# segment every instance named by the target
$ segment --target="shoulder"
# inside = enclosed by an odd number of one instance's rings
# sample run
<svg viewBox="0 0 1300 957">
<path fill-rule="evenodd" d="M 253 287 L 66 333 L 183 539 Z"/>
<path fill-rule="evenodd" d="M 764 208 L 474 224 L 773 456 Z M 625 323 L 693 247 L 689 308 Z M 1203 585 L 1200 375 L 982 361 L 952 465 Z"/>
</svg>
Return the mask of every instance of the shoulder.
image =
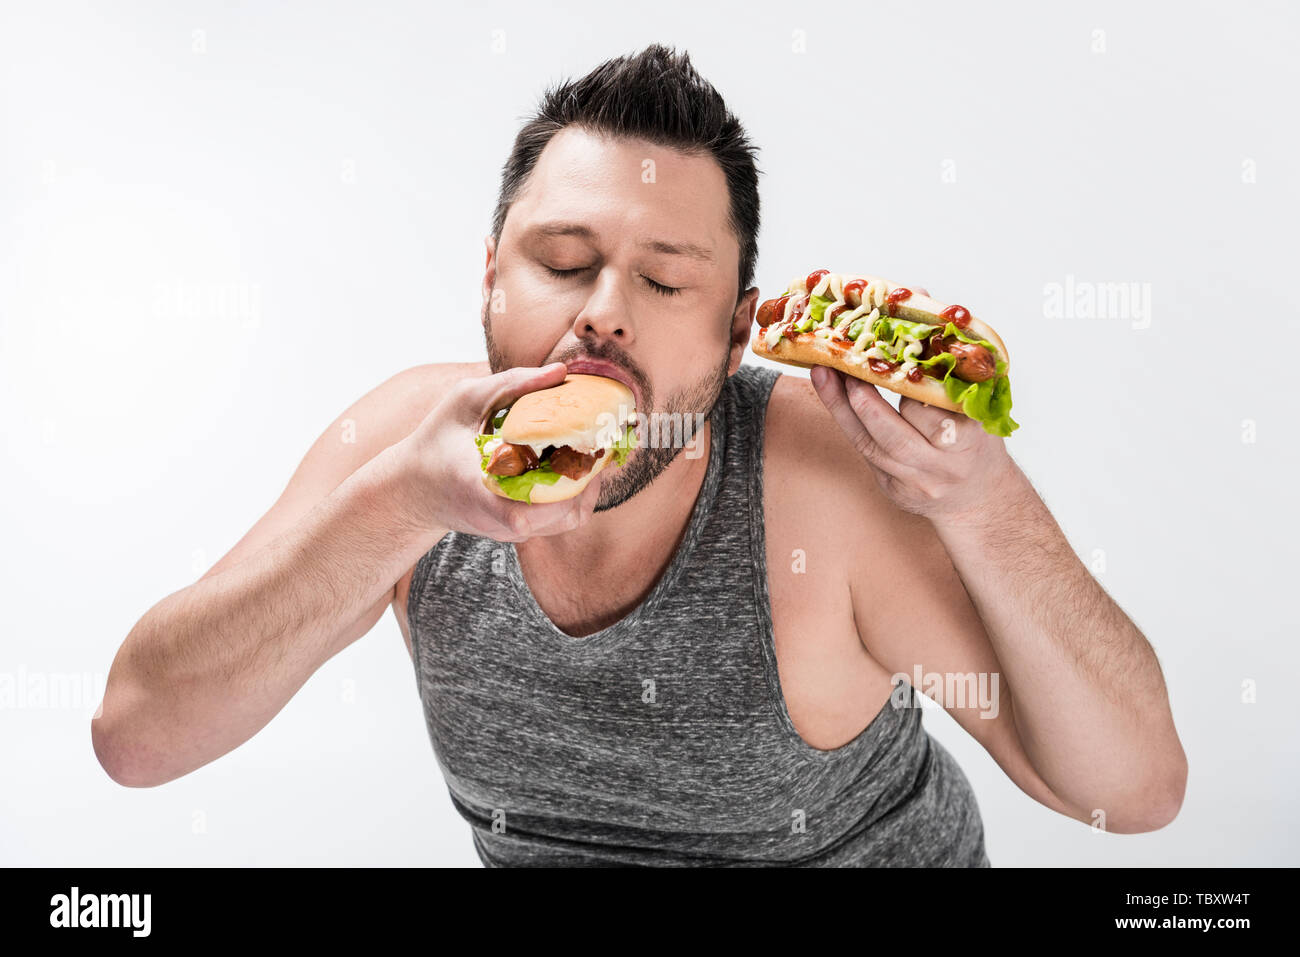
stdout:
<svg viewBox="0 0 1300 957">
<path fill-rule="evenodd" d="M 382 417 L 390 431 L 401 432 L 393 441 L 406 436 L 415 428 L 446 390 L 464 378 L 489 375 L 490 370 L 486 361 L 458 363 L 429 363 L 408 368 L 393 375 L 360 398 L 344 415 L 352 411 L 366 411 Z"/>
<path fill-rule="evenodd" d="M 433 363 L 408 368 L 391 376 L 355 400 L 321 431 L 302 459 L 282 493 L 281 501 L 308 502 L 312 504 L 330 493 L 352 474 L 386 449 L 407 437 L 435 405 L 443 392 L 461 378 L 477 374 L 487 374 L 487 362 L 477 363 Z"/>
<path fill-rule="evenodd" d="M 402 440 L 414 430 L 446 391 L 461 379 L 489 374 L 488 363 L 484 362 L 430 363 L 407 368 L 391 376 L 360 397 L 343 411 L 316 442 L 354 460 L 351 465 L 358 467 L 389 446 Z M 342 443 L 336 441 L 341 432 L 349 437 Z"/>
<path fill-rule="evenodd" d="M 836 548 L 842 567 L 869 574 L 896 563 L 906 551 L 913 563 L 922 552 L 931 560 L 930 549 L 916 546 L 927 534 L 929 522 L 897 507 L 883 492 L 870 465 L 831 415 L 807 377 L 783 374 L 776 381 L 768 404 L 764 440 L 764 497 L 768 525 L 797 530 L 804 538 L 815 536 Z"/>
<path fill-rule="evenodd" d="M 377 455 L 408 436 L 437 401 L 437 396 L 459 378 L 476 373 L 479 363 L 433 364 L 409 368 L 390 377 L 357 399 L 325 426 L 304 454 L 275 502 L 243 537 L 202 577 L 211 577 L 239 562 L 302 519 L 307 513 Z"/>
<path fill-rule="evenodd" d="M 860 455 L 823 403 L 808 378 L 795 375 L 781 374 L 773 386 L 767 409 L 764 436 L 765 461 L 777 471 L 765 466 L 765 478 L 774 479 L 781 487 L 796 484 L 810 494 L 814 492 L 843 504 L 861 501 L 875 505 L 884 500 L 864 458 Z"/>
</svg>

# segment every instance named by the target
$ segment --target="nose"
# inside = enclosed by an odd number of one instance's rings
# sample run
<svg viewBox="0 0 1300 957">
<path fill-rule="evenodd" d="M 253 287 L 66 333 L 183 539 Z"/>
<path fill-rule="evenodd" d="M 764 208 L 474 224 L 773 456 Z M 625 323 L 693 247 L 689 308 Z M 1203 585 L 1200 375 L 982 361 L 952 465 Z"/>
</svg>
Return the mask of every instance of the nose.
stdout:
<svg viewBox="0 0 1300 957">
<path fill-rule="evenodd" d="M 634 339 L 632 324 L 623 290 L 619 286 L 619 279 L 610 269 L 602 272 L 583 308 L 575 318 L 573 329 L 575 336 L 580 339 L 612 339 L 625 346 Z"/>
</svg>

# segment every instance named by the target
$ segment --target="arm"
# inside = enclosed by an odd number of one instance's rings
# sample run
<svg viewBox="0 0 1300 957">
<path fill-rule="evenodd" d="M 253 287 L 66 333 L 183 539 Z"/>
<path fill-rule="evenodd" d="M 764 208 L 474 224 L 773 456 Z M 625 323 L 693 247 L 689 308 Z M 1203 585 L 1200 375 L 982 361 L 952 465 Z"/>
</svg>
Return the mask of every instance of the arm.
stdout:
<svg viewBox="0 0 1300 957">
<path fill-rule="evenodd" d="M 394 583 L 444 532 L 414 525 L 403 512 L 399 490 L 408 475 L 396 442 L 409 433 L 432 401 L 431 389 L 450 373 L 423 367 L 401 373 L 354 404 L 312 446 L 276 503 L 222 559 L 195 583 L 163 599 L 141 618 L 123 642 L 110 670 L 101 716 L 92 721 L 92 744 L 101 763 L 114 780 L 128 786 L 153 786 L 177 778 L 232 750 L 267 724 L 321 664 L 373 627 L 391 597 Z M 342 422 L 355 424 L 357 442 L 342 442 Z"/>
<path fill-rule="evenodd" d="M 369 630 L 382 614 L 397 580 L 443 533 L 415 525 L 399 502 L 404 467 L 395 451 L 387 450 L 348 479 L 295 526 L 234 567 L 164 598 L 130 631 L 111 668 L 101 717 L 93 723 L 95 751 L 112 778 L 125 785 L 150 786 L 172 780 L 223 755 L 262 729 L 324 662 Z"/>
<path fill-rule="evenodd" d="M 481 378 L 465 378 L 464 367 L 412 370 L 387 382 L 345 413 L 357 426 L 358 443 L 342 448 L 332 428 L 312 448 L 277 503 L 235 548 L 199 581 L 159 602 L 131 629 L 110 670 L 101 717 L 92 721 L 92 741 L 98 758 L 113 779 L 127 786 L 152 786 L 170 781 L 228 753 L 267 724 L 321 664 L 372 628 L 394 596 L 396 582 L 451 528 L 517 541 L 574 527 L 592 513 L 598 488 L 593 484 L 588 495 L 552 505 L 530 506 L 501 499 L 484 489 L 472 437 L 488 414 L 524 392 L 553 385 L 563 377 L 562 365 L 543 370 L 517 369 Z"/>
<path fill-rule="evenodd" d="M 932 523 L 978 611 L 1011 685 L 1017 689 L 1016 725 L 1026 753 L 1058 794 L 1088 812 L 1105 811 L 1107 830 L 1150 830 L 1164 826 L 1177 815 L 1185 789 L 1187 762 L 1173 722 L 1166 686 L 1155 652 L 1140 631 L 1086 569 L 1022 471 L 1008 457 L 1002 479 L 997 482 L 1002 509 L 996 523 L 980 512 L 941 514 Z"/>
<path fill-rule="evenodd" d="M 873 386 L 826 369 L 813 369 L 813 382 L 824 403 L 868 465 L 871 477 L 898 511 L 897 525 L 908 533 L 891 554 L 914 556 L 917 575 L 929 588 L 919 598 L 936 616 L 906 652 L 900 647 L 884 651 L 895 662 L 925 658 L 924 671 L 999 674 L 1002 715 L 985 721 L 972 709 L 949 709 L 1027 793 L 1071 817 L 1092 823 L 1095 810 L 1105 811 L 1105 829 L 1118 832 L 1149 831 L 1172 821 L 1181 803 L 1188 770 L 1157 661 L 1149 644 L 1082 566 L 1044 506 L 1006 452 L 1004 443 L 965 417 L 903 398 L 896 413 Z M 1000 503 L 994 521 L 984 503 Z M 876 645 L 890 641 L 876 634 Z"/>
</svg>

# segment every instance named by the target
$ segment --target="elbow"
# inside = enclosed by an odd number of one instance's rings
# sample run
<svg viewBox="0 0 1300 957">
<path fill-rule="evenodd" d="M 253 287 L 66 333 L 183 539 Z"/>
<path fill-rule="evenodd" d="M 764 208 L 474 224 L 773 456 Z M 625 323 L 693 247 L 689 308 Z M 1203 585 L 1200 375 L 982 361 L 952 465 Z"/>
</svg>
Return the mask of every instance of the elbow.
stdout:
<svg viewBox="0 0 1300 957">
<path fill-rule="evenodd" d="M 93 751 L 101 767 L 113 782 L 124 787 L 139 788 L 155 787 L 171 779 L 162 776 L 142 762 L 132 757 L 133 751 L 130 747 L 124 747 L 118 734 L 114 734 L 108 726 L 106 717 L 98 716 L 91 720 L 91 737 Z"/>
<path fill-rule="evenodd" d="M 91 720 L 91 738 L 93 751 L 100 765 L 111 780 L 120 785 L 132 786 L 133 776 L 127 772 L 116 750 L 110 743 L 110 735 L 105 727 L 106 719 L 100 715 Z"/>
<path fill-rule="evenodd" d="M 114 677 L 111 672 L 103 699 L 91 722 L 91 743 L 97 761 L 113 782 L 124 787 L 137 788 L 155 787 L 175 779 L 180 775 L 171 772 L 174 761 L 167 748 L 160 746 L 159 733 L 165 733 L 166 719 L 158 717 L 155 704 L 145 689 L 128 675 Z"/>
<path fill-rule="evenodd" d="M 1148 786 L 1142 798 L 1133 809 L 1131 814 L 1110 829 L 1117 833 L 1145 833 L 1160 830 L 1173 822 L 1179 813 L 1184 801 L 1188 771 L 1187 759 L 1180 749 L 1178 760 L 1172 769 Z"/>
<path fill-rule="evenodd" d="M 1171 823 L 1179 813 L 1184 801 L 1188 772 L 1186 757 L 1180 755 L 1181 759 L 1178 767 L 1170 776 L 1161 792 L 1161 799 L 1153 803 L 1156 812 L 1151 819 L 1151 826 L 1146 830 L 1157 830 Z"/>
</svg>

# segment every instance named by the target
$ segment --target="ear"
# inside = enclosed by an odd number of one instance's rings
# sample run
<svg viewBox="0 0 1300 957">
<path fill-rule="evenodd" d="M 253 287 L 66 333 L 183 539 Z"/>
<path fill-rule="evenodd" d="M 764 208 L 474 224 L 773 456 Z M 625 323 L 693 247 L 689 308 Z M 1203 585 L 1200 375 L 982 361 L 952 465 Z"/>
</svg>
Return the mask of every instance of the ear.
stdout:
<svg viewBox="0 0 1300 957">
<path fill-rule="evenodd" d="M 490 233 L 485 238 L 485 269 L 481 289 L 481 297 L 485 307 L 483 314 L 484 323 L 486 321 L 488 301 L 490 296 L 495 275 L 496 264 L 495 259 L 495 241 Z"/>
<path fill-rule="evenodd" d="M 745 349 L 749 342 L 759 298 L 759 287 L 750 287 L 740 299 L 733 314 L 730 332 L 730 351 L 727 376 L 733 375 L 738 369 L 743 358 Z"/>
</svg>

